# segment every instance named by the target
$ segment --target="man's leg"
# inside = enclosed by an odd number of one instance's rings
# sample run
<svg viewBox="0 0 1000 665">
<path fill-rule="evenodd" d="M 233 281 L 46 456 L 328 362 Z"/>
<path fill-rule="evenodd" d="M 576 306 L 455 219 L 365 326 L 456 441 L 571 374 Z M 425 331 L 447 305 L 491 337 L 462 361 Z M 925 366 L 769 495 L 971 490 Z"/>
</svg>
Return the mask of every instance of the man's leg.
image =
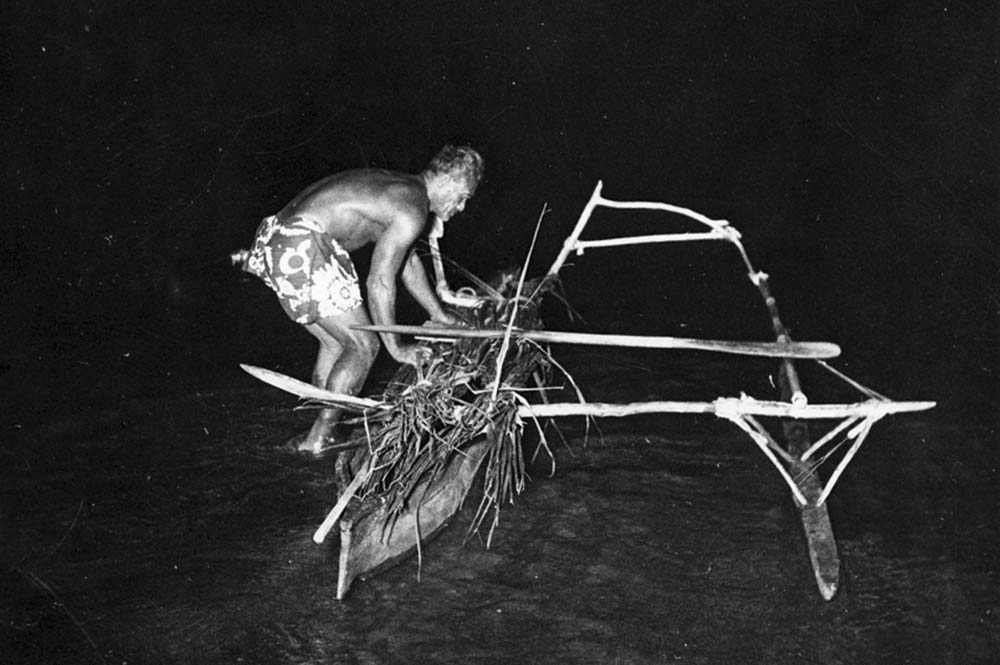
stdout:
<svg viewBox="0 0 1000 665">
<path fill-rule="evenodd" d="M 321 342 L 313 375 L 314 384 L 336 393 L 355 395 L 361 390 L 379 349 L 378 335 L 364 331 L 354 330 L 351 326 L 371 324 L 365 307 L 358 307 L 352 311 L 324 318 L 305 327 Z M 322 409 L 305 440 L 298 446 L 302 450 L 310 450 L 317 454 L 333 441 L 333 430 L 341 414 L 340 408 Z"/>
<path fill-rule="evenodd" d="M 319 341 L 319 349 L 310 382 L 317 387 L 325 389 L 333 367 L 342 352 L 343 348 L 335 338 L 317 325 L 305 326 Z"/>
<path fill-rule="evenodd" d="M 306 325 L 307 330 L 319 340 L 319 348 L 311 379 L 311 383 L 317 387 L 326 389 L 328 381 L 337 360 L 343 352 L 343 348 L 333 335 L 317 324 Z M 331 409 L 322 409 L 318 415 L 310 431 L 303 436 L 299 435 L 292 443 L 297 443 L 298 450 L 319 453 L 325 444 L 325 440 L 329 439 L 339 417 L 339 410 Z"/>
</svg>

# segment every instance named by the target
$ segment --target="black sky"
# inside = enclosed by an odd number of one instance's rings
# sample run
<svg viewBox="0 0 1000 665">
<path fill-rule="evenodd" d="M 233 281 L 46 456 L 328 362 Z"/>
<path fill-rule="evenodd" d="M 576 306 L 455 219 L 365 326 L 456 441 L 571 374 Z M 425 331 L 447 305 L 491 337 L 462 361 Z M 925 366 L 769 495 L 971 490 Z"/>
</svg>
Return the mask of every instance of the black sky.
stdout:
<svg viewBox="0 0 1000 665">
<path fill-rule="evenodd" d="M 275 211 L 307 183 L 344 167 L 375 166 L 418 171 L 445 141 L 471 141 L 487 158 L 487 181 L 445 243 L 448 254 L 481 275 L 522 260 L 542 204 L 551 206 L 538 252 L 545 260 L 556 251 L 598 178 L 611 198 L 663 200 L 731 220 L 743 232 L 752 255 L 771 272 L 792 321 L 811 337 L 830 336 L 870 361 L 895 365 L 903 383 L 924 380 L 979 393 L 995 386 L 1000 306 L 997 251 L 997 19 L 995 3 L 707 2 L 396 2 L 204 3 L 23 3 L 3 13 L 4 179 L 8 236 L 3 245 L 10 365 L 60 359 L 46 341 L 60 336 L 111 339 L 169 310 L 196 320 L 248 285 L 221 277 L 226 253 L 248 242 L 258 219 Z M 625 283 L 606 321 L 633 315 L 637 326 L 670 332 L 680 305 L 695 310 L 690 283 L 738 280 L 711 251 L 655 260 L 637 282 Z M 583 272 L 578 297 L 600 301 Z M 663 286 L 675 305 L 649 294 L 651 284 Z M 240 308 L 231 304 L 222 314 L 239 318 Z"/>
</svg>

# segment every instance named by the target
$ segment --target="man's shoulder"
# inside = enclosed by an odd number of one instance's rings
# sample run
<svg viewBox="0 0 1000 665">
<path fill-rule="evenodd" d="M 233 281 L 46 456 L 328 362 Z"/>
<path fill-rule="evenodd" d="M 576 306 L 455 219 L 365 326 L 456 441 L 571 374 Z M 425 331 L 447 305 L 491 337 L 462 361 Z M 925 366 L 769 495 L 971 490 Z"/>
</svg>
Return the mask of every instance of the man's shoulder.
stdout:
<svg viewBox="0 0 1000 665">
<path fill-rule="evenodd" d="M 407 226 L 407 231 L 418 232 L 425 221 L 429 205 L 426 188 L 418 176 L 378 169 L 355 169 L 334 174 L 310 186 L 286 207 L 284 217 L 299 214 L 309 215 L 323 222 L 328 231 L 347 237 L 364 227 L 378 226 L 386 229 L 393 225 L 401 231 Z"/>
<path fill-rule="evenodd" d="M 317 195 L 325 199 L 347 204 L 378 204 L 394 206 L 413 206 L 423 209 L 427 204 L 426 189 L 419 178 L 408 174 L 378 169 L 356 169 L 338 173 L 322 181 L 315 191 Z"/>
</svg>

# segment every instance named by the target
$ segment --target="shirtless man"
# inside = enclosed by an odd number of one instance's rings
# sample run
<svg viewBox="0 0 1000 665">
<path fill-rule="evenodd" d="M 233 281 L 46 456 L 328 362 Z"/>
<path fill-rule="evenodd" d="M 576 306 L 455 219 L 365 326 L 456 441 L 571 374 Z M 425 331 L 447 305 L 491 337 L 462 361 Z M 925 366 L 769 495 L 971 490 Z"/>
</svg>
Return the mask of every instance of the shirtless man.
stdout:
<svg viewBox="0 0 1000 665">
<path fill-rule="evenodd" d="M 379 335 L 351 328 L 359 324 L 394 324 L 397 276 L 434 322 L 449 325 L 456 321 L 444 311 L 413 248 L 431 212 L 442 224 L 462 210 L 483 176 L 483 159 L 469 146 L 443 148 L 422 173 L 416 175 L 376 169 L 352 170 L 334 174 L 306 188 L 277 214 L 265 219 L 258 229 L 244 269 L 260 277 L 276 293 L 285 312 L 319 340 L 319 350 L 312 376 L 312 384 L 337 393 L 355 395 L 361 390 L 380 347 Z M 319 453 L 334 441 L 333 431 L 341 412 L 337 408 L 323 409 L 298 449 Z M 363 307 L 359 284 L 349 253 L 373 242 L 374 246 L 367 283 L 369 307 Z M 397 362 L 417 365 L 426 350 L 418 346 L 402 344 L 397 334 L 381 333 L 382 344 Z"/>
</svg>

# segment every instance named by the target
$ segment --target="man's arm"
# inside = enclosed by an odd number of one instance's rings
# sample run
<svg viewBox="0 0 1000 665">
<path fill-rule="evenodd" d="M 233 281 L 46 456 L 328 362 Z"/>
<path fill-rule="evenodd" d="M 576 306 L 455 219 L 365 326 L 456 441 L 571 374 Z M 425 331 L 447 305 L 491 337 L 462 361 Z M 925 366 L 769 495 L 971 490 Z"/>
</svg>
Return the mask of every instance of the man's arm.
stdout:
<svg viewBox="0 0 1000 665">
<path fill-rule="evenodd" d="M 411 250 L 403 268 L 402 277 L 403 282 L 409 292 L 425 310 L 428 314 L 431 320 L 437 323 L 448 325 L 453 325 L 456 321 L 452 316 L 443 310 L 442 305 L 432 288 L 425 269 L 416 252 Z"/>
<path fill-rule="evenodd" d="M 384 231 L 375 244 L 367 284 L 370 314 L 376 324 L 385 325 L 395 325 L 396 280 L 404 261 L 421 228 L 420 222 L 407 216 L 393 221 Z M 419 363 L 420 353 L 419 347 L 412 345 L 403 345 L 398 334 L 380 333 L 385 348 L 396 361 L 415 365 Z"/>
</svg>

